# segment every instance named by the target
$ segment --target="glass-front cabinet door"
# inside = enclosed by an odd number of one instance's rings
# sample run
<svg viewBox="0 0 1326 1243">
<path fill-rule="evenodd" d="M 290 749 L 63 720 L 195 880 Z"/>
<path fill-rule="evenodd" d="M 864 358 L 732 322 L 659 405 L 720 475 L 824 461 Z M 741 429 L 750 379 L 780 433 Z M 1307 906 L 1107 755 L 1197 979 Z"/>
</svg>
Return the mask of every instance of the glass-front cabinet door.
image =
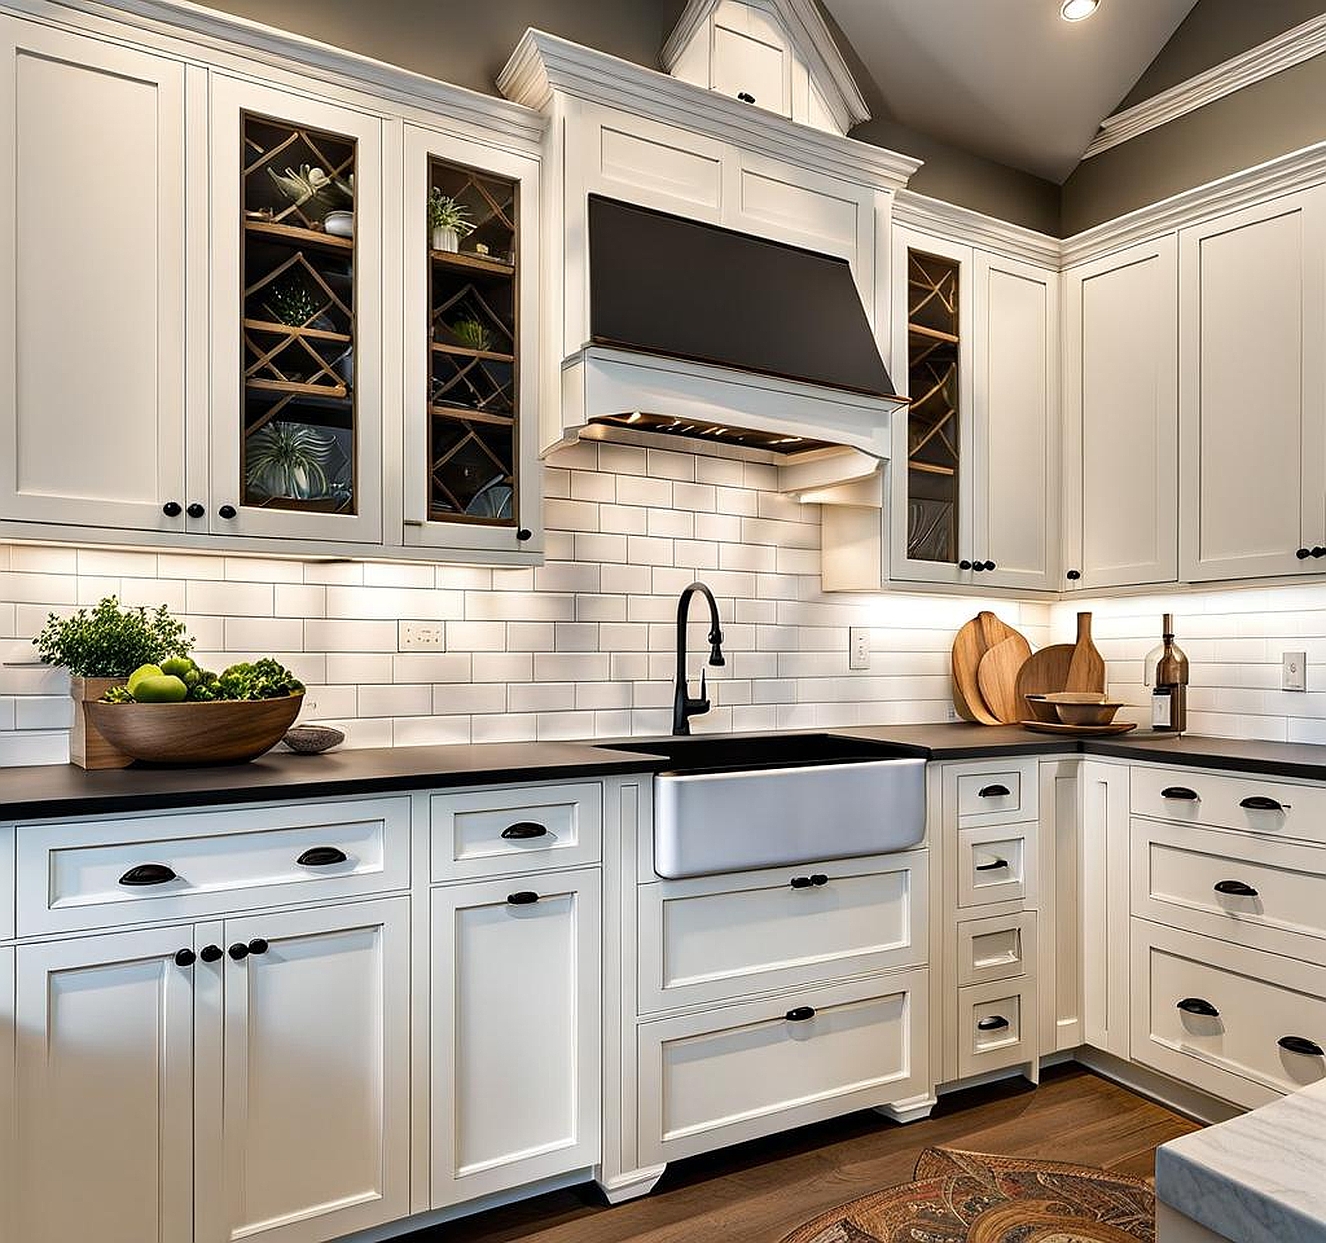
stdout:
<svg viewBox="0 0 1326 1243">
<path fill-rule="evenodd" d="M 969 469 L 972 435 L 972 251 L 937 239 L 897 229 L 893 259 L 895 279 L 893 350 L 895 380 L 912 401 L 908 410 L 896 418 L 894 441 L 894 494 L 902 503 L 892 506 L 891 578 L 924 582 L 967 582 L 973 578 L 971 491 Z"/>
<path fill-rule="evenodd" d="M 410 545 L 501 555 L 517 561 L 542 549 L 541 498 L 535 417 L 538 281 L 537 250 L 538 163 L 534 160 L 416 127 L 407 127 L 403 238 L 406 285 L 406 432 L 404 440 L 405 542 Z"/>
<path fill-rule="evenodd" d="M 220 534 L 374 543 L 382 538 L 382 417 L 381 380 L 382 296 L 381 121 L 356 111 L 218 75 L 212 82 L 212 372 L 210 529 Z"/>
</svg>

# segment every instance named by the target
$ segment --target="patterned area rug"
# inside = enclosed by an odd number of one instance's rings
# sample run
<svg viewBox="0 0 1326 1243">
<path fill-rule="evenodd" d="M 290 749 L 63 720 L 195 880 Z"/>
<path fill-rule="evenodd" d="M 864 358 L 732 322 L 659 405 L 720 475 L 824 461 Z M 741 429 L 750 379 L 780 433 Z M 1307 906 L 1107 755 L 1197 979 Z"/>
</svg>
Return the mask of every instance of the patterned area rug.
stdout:
<svg viewBox="0 0 1326 1243">
<path fill-rule="evenodd" d="M 1154 1195 L 1147 1182 L 1083 1166 L 933 1148 L 923 1151 L 915 1170 L 915 1181 L 851 1201 L 821 1215 L 788 1235 L 783 1243 L 1139 1243 L 1154 1243 Z"/>
</svg>

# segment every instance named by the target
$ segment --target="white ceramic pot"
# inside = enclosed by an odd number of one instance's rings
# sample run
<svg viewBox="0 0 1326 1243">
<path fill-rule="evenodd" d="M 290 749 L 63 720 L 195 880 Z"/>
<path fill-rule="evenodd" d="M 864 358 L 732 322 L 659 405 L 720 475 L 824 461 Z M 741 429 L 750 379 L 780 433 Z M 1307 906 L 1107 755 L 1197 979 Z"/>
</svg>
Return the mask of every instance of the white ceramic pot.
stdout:
<svg viewBox="0 0 1326 1243">
<path fill-rule="evenodd" d="M 454 253 L 459 252 L 459 235 L 457 231 L 451 228 L 440 227 L 432 229 L 432 249 L 436 251 Z"/>
<path fill-rule="evenodd" d="M 346 238 L 354 238 L 354 217 L 351 211 L 338 210 L 327 213 L 324 219 L 324 227 L 327 233 L 331 235 Z"/>
</svg>

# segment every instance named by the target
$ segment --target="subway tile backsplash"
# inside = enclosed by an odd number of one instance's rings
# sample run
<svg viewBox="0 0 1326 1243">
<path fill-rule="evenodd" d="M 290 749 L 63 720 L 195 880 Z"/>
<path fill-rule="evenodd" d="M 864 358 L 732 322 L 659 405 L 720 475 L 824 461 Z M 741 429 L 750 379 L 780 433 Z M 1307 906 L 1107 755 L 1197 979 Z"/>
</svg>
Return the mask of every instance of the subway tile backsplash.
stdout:
<svg viewBox="0 0 1326 1243">
<path fill-rule="evenodd" d="M 165 604 L 186 618 L 201 661 L 214 667 L 270 652 L 290 665 L 310 687 L 303 719 L 329 720 L 345 729 L 352 747 L 665 734 L 671 727 L 676 596 L 694 577 L 704 578 L 719 597 L 728 666 L 708 671 L 715 708 L 693 728 L 714 731 L 945 721 L 949 704 L 949 651 L 955 630 L 983 604 L 978 600 L 906 595 L 824 596 L 819 588 L 819 511 L 778 494 L 774 470 L 760 464 L 624 445 L 581 443 L 554 455 L 547 469 L 547 562 L 543 567 L 508 570 L 405 564 L 299 562 L 265 558 L 0 545 L 0 765 L 65 762 L 70 711 L 64 674 L 35 665 L 30 641 L 50 611 L 65 613 L 113 593 L 132 604 Z M 1052 611 L 1047 605 L 998 603 L 992 606 L 1038 645 L 1048 639 Z M 441 621 L 445 648 L 400 652 L 400 620 Z M 874 657 L 869 672 L 849 673 L 847 628 L 869 626 Z M 708 613 L 693 608 L 690 674 L 699 678 Z"/>
</svg>

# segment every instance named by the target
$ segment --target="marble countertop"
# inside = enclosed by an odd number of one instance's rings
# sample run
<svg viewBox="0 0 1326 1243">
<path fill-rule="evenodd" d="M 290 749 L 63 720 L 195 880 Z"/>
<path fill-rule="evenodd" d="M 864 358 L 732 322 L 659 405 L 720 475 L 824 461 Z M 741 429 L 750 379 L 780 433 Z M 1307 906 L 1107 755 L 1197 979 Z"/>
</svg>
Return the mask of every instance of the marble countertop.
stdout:
<svg viewBox="0 0 1326 1243">
<path fill-rule="evenodd" d="M 1159 1200 L 1226 1238 L 1242 1243 L 1326 1243 L 1326 1080 L 1238 1117 L 1166 1143 L 1156 1151 L 1156 1191 Z"/>
</svg>

